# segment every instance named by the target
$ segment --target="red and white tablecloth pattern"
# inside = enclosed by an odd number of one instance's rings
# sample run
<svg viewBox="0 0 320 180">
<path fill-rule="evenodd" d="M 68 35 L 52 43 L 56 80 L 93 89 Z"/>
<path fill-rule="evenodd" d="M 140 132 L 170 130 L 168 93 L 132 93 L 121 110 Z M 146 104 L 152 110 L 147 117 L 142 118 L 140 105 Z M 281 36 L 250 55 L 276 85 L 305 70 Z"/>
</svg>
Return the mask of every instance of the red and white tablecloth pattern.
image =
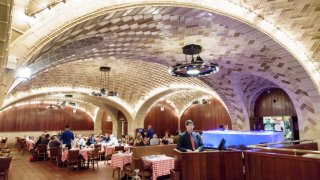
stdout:
<svg viewBox="0 0 320 180">
<path fill-rule="evenodd" d="M 115 147 L 114 146 L 110 146 L 104 145 L 103 148 L 104 146 L 105 156 L 112 154 L 113 154 L 113 153 L 115 149 Z"/>
<path fill-rule="evenodd" d="M 121 168 L 119 169 L 123 170 L 124 166 L 127 164 L 132 162 L 132 154 L 130 153 L 115 153 L 117 154 L 113 154 L 111 158 L 111 166 L 113 169 L 117 168 Z"/>
<path fill-rule="evenodd" d="M 28 139 L 26 139 L 26 144 L 29 151 L 33 149 L 34 149 L 34 144 L 36 143 L 32 140 Z"/>
<path fill-rule="evenodd" d="M 100 148 L 104 150 L 101 151 L 105 151 L 105 156 L 113 154 L 115 150 L 115 146 L 112 146 L 104 145 Z M 129 149 L 132 148 L 132 146 L 124 146 L 125 151 L 131 150 Z"/>
<path fill-rule="evenodd" d="M 156 180 L 157 178 L 157 177 L 170 174 L 170 170 L 173 169 L 174 169 L 174 159 L 171 157 L 162 157 L 158 158 L 142 158 L 144 165 L 148 165 L 147 166 L 151 164 L 151 166 L 153 173 L 153 180 Z"/>
<path fill-rule="evenodd" d="M 79 150 L 79 155 L 81 155 L 84 159 L 85 160 L 87 161 L 88 159 L 88 152 L 92 152 L 94 149 L 95 148 L 86 148 Z M 67 160 L 68 156 L 68 150 L 64 150 L 62 154 L 61 161 L 64 162 Z M 72 148 L 71 150 L 73 150 Z"/>
</svg>

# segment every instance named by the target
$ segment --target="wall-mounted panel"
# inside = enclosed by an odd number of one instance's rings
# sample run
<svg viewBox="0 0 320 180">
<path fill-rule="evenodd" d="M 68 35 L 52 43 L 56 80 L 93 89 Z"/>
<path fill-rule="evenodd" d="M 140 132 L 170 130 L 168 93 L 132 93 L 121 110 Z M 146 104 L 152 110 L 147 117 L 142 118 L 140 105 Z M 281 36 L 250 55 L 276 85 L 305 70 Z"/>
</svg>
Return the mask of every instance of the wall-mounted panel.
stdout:
<svg viewBox="0 0 320 180">
<path fill-rule="evenodd" d="M 281 89 L 277 88 L 275 88 L 266 91 L 262 93 L 261 94 L 257 100 L 256 100 L 254 108 L 254 117 L 273 116 L 296 116 L 296 113 L 295 108 L 290 98 L 287 94 L 286 92 Z"/>
<path fill-rule="evenodd" d="M 180 125 L 181 130 L 185 130 L 185 121 L 189 119 L 193 120 L 195 126 L 194 130 L 212 130 L 216 129 L 221 125 L 228 126 L 228 130 L 232 128 L 231 123 L 231 119 L 225 107 L 216 99 L 213 98 L 209 100 L 212 103 L 200 104 L 194 104 L 189 107 L 183 114 L 181 118 Z"/>
<path fill-rule="evenodd" d="M 159 101 L 150 108 L 145 118 L 144 123 L 144 128 L 146 129 L 148 125 L 151 125 L 155 132 L 159 137 L 163 137 L 165 132 L 169 131 L 170 134 L 174 134 L 178 129 L 178 124 L 179 118 L 177 113 L 172 105 L 166 101 Z"/>
</svg>

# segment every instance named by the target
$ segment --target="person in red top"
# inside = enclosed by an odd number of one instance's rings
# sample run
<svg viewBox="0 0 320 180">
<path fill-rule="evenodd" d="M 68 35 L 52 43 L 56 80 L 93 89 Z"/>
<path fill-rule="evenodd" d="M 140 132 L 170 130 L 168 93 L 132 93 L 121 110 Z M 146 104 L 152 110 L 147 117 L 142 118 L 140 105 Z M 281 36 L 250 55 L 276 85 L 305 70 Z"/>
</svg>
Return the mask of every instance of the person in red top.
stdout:
<svg viewBox="0 0 320 180">
<path fill-rule="evenodd" d="M 204 150 L 201 137 L 198 133 L 193 132 L 194 126 L 193 122 L 192 120 L 188 120 L 185 122 L 186 130 L 186 131 L 180 134 L 177 145 L 177 149 L 183 152 L 200 152 Z"/>
</svg>

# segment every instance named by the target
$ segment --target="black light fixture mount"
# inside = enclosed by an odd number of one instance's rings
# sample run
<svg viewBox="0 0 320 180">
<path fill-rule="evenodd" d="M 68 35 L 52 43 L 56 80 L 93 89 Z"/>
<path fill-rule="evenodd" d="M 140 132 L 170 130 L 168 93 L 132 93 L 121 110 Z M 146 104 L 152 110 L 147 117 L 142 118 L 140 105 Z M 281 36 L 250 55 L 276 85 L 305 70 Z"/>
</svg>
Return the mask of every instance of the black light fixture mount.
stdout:
<svg viewBox="0 0 320 180">
<path fill-rule="evenodd" d="M 100 69 L 101 74 L 100 83 L 100 92 L 92 92 L 91 95 L 96 96 L 117 96 L 117 92 L 115 91 L 110 91 L 109 88 L 109 72 L 111 71 L 111 67 L 103 66 L 101 66 Z"/>
<path fill-rule="evenodd" d="M 185 63 L 178 63 L 174 66 L 171 68 L 169 73 L 173 76 L 182 77 L 198 77 L 216 73 L 219 71 L 219 67 L 217 63 L 212 63 L 208 64 L 204 63 L 203 59 L 199 55 L 202 51 L 202 47 L 199 45 L 194 44 L 190 44 L 183 47 L 183 54 L 185 54 Z M 189 62 L 188 63 L 187 56 L 191 56 L 191 61 Z M 197 56 L 195 60 L 194 55 L 198 55 Z"/>
</svg>

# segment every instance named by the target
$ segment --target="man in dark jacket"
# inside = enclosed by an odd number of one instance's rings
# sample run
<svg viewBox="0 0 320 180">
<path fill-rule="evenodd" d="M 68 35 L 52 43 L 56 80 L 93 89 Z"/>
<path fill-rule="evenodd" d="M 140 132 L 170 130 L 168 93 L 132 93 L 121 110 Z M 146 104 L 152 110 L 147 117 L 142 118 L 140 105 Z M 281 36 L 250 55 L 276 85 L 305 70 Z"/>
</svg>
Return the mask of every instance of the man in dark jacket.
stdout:
<svg viewBox="0 0 320 180">
<path fill-rule="evenodd" d="M 71 149 L 71 143 L 73 139 L 74 141 L 74 135 L 72 131 L 70 131 L 70 129 L 69 125 L 66 125 L 65 130 L 61 135 L 61 139 L 64 145 L 65 143 L 67 148 L 68 146 L 68 149 Z"/>
<path fill-rule="evenodd" d="M 150 139 L 152 139 L 154 134 L 155 134 L 154 130 L 153 130 L 151 125 L 148 125 L 147 133 L 147 137 Z"/>
<path fill-rule="evenodd" d="M 186 131 L 180 134 L 177 145 L 177 149 L 183 152 L 200 152 L 204 150 L 201 137 L 198 133 L 193 132 L 194 125 L 192 121 L 193 120 L 188 120 L 185 122 L 186 130 Z"/>
</svg>

